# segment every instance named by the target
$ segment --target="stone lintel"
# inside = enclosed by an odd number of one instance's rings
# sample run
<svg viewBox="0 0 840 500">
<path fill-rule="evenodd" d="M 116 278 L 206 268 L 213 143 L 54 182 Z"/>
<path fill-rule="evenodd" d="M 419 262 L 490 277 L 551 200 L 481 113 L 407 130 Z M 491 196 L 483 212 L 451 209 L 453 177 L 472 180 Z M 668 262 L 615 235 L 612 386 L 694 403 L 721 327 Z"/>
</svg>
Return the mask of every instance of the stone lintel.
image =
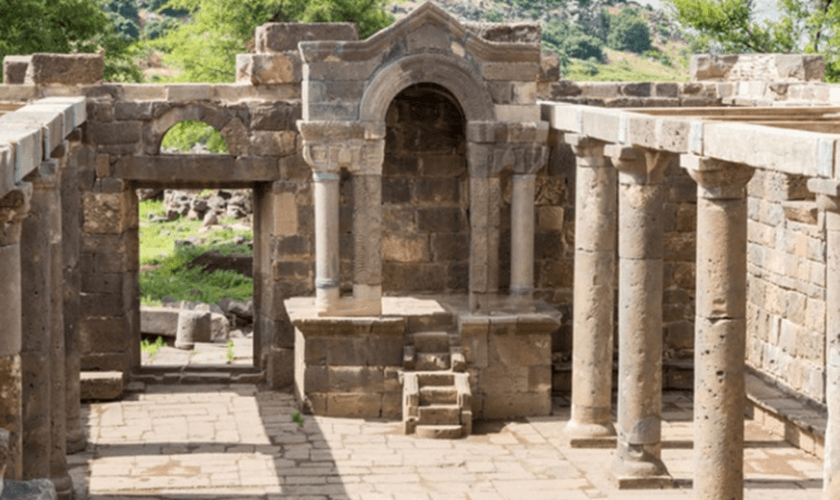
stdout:
<svg viewBox="0 0 840 500">
<path fill-rule="evenodd" d="M 116 176 L 125 180 L 148 181 L 192 181 L 237 182 L 272 181 L 279 179 L 279 173 L 276 158 L 266 157 L 243 157 L 196 155 L 156 155 L 151 156 L 136 156 L 123 158 L 116 166 Z"/>
<path fill-rule="evenodd" d="M 544 144 L 548 139 L 549 124 L 545 121 L 522 122 L 479 121 L 472 121 L 467 124 L 467 140 L 476 143 L 535 143 Z"/>
<path fill-rule="evenodd" d="M 808 180 L 807 186 L 809 190 L 815 194 L 833 197 L 840 197 L 840 180 L 813 178 Z"/>
</svg>

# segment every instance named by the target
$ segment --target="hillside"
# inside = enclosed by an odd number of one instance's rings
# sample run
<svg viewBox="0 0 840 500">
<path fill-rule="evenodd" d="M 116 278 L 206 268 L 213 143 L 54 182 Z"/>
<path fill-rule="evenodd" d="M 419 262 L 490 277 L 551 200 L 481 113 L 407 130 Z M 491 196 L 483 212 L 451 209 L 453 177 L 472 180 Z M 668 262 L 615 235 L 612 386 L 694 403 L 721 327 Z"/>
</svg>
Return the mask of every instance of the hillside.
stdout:
<svg viewBox="0 0 840 500">
<path fill-rule="evenodd" d="M 662 11 L 627 0 L 437 0 L 442 7 L 462 20 L 492 22 L 539 21 L 543 27 L 543 49 L 559 52 L 564 78 L 579 81 L 686 81 L 688 77 L 689 45 L 682 39 L 680 27 Z M 112 4 L 136 2 L 135 33 L 139 33 L 140 39 L 153 40 L 189 19 L 184 12 L 166 10 L 158 12 L 166 0 L 112 0 Z M 179 69 L 164 64 L 159 53 L 152 49 L 146 49 L 139 61 L 146 81 L 165 81 L 178 77 Z M 398 20 L 423 2 L 414 0 L 387 0 L 386 10 Z"/>
</svg>

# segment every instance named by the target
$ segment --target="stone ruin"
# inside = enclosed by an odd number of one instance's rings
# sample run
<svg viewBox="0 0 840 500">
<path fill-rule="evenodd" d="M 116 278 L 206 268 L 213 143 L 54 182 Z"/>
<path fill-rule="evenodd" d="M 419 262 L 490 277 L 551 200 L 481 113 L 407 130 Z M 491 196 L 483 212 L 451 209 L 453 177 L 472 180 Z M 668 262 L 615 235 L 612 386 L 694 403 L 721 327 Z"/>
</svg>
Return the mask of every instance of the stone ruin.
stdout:
<svg viewBox="0 0 840 500">
<path fill-rule="evenodd" d="M 826 498 L 836 499 L 840 474 L 840 343 L 833 332 L 840 328 L 839 87 L 821 83 L 825 66 L 814 56 L 748 55 L 694 58 L 691 83 L 576 83 L 560 79 L 556 56 L 540 53 L 538 24 L 463 24 L 432 3 L 425 3 L 396 24 L 360 42 L 353 24 L 266 24 L 257 29 L 256 53 L 237 55 L 237 84 L 103 84 L 101 56 L 44 54 L 6 57 L 0 97 L 0 352 L 0 426 L 10 434 L 6 479 L 51 478 L 61 499 L 71 491 L 65 455 L 85 447 L 79 414 L 81 374 L 116 374 L 117 386 L 128 381 L 264 381 L 276 389 L 292 386 L 304 410 L 325 416 L 402 418 L 405 433 L 449 439 L 470 433 L 473 420 L 549 415 L 552 391 L 572 390 L 572 418 L 565 431 L 575 447 L 615 445 L 617 453 L 609 472 L 621 487 L 669 487 L 672 481 L 661 458 L 661 389 L 695 388 L 695 498 L 741 498 L 743 487 L 743 418 L 749 394 L 751 412 L 772 411 L 745 388 L 745 379 L 767 381 L 829 413 L 827 431 L 799 426 L 785 435 L 825 459 Z M 173 375 L 140 365 L 137 189 L 221 189 L 253 190 L 254 366 Z M 228 155 L 162 154 L 160 140 L 171 126 L 185 120 L 200 120 L 220 130 L 229 147 Z M 617 421 L 612 421 L 613 357 L 617 356 Z"/>
</svg>

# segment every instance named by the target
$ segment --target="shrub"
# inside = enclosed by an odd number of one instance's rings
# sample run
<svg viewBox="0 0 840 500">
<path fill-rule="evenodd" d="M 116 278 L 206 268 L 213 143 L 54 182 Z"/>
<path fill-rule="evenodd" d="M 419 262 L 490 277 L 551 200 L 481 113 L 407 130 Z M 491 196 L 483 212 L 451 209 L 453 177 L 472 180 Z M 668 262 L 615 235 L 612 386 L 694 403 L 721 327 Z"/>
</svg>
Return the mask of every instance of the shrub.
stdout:
<svg viewBox="0 0 840 500">
<path fill-rule="evenodd" d="M 611 20 L 609 34 L 607 38 L 607 45 L 611 48 L 617 50 L 626 50 L 641 54 L 651 49 L 652 45 L 650 31 L 644 20 L 640 18 L 636 12 L 631 9 L 627 8 Z"/>
<path fill-rule="evenodd" d="M 188 120 L 177 123 L 169 129 L 162 140 L 161 149 L 176 149 L 177 151 L 186 153 L 190 151 L 195 144 L 204 144 L 211 153 L 216 153 L 223 154 L 228 152 L 227 144 L 219 131 L 207 124 L 203 122 L 192 120 Z"/>
</svg>

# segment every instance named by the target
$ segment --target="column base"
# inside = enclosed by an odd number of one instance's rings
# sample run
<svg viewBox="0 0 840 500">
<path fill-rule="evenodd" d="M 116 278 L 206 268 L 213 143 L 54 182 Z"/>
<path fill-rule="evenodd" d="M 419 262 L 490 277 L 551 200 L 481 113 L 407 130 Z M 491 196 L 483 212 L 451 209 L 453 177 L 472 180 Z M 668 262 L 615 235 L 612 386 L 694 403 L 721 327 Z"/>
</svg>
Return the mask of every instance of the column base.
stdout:
<svg viewBox="0 0 840 500">
<path fill-rule="evenodd" d="M 616 432 L 612 423 L 601 424 L 589 423 L 580 423 L 570 420 L 564 428 L 564 433 L 568 440 L 569 446 L 573 448 L 614 448 L 616 445 Z"/>
<path fill-rule="evenodd" d="M 59 500 L 72 500 L 73 496 L 73 485 L 72 480 L 68 473 L 65 474 L 57 478 L 50 478 L 55 488 L 56 494 L 56 498 Z"/>
<path fill-rule="evenodd" d="M 357 285 L 354 289 L 355 294 L 351 297 L 340 297 L 338 288 L 317 290 L 316 301 L 317 316 L 322 317 L 332 317 L 351 316 L 355 317 L 370 316 L 382 316 L 382 308 L 381 292 L 379 287 L 371 287 L 365 286 L 360 289 Z"/>
<path fill-rule="evenodd" d="M 80 429 L 68 432 L 66 442 L 66 453 L 69 455 L 78 453 L 84 451 L 87 446 L 87 435 Z"/>
<path fill-rule="evenodd" d="M 673 477 L 668 473 L 667 469 L 661 460 L 655 459 L 648 461 L 623 461 L 617 457 L 613 462 L 609 474 L 612 481 L 618 489 L 668 489 L 673 488 L 674 484 Z"/>
</svg>

